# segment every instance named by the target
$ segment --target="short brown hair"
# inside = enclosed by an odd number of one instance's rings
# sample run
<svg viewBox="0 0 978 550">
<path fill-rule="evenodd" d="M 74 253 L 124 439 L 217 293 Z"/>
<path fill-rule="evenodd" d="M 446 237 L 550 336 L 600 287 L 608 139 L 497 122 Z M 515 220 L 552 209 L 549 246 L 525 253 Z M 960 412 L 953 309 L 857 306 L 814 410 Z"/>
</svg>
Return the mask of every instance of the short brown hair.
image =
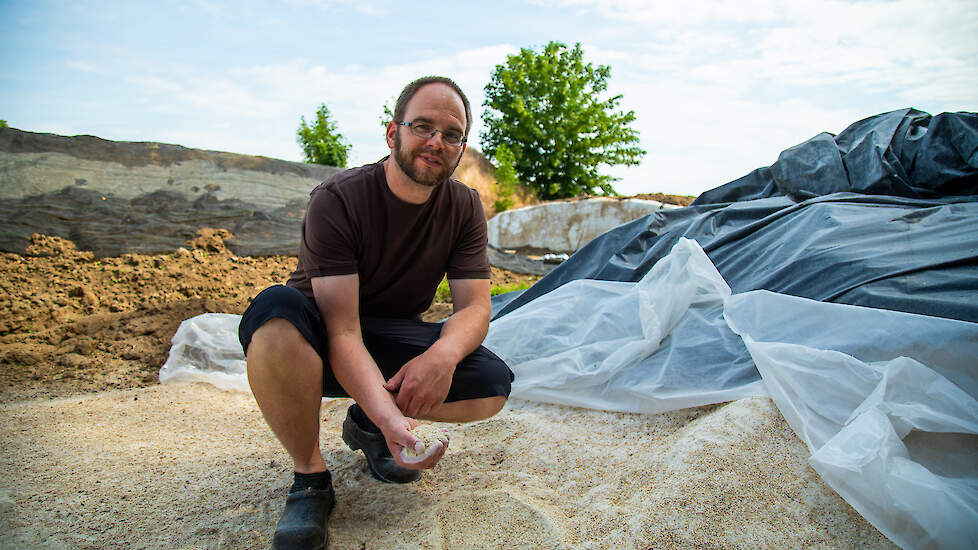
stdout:
<svg viewBox="0 0 978 550">
<path fill-rule="evenodd" d="M 436 76 L 427 76 L 416 79 L 405 87 L 400 94 L 396 102 L 393 115 L 396 122 L 401 122 L 407 107 L 408 103 L 421 87 L 433 83 L 441 83 L 449 86 L 459 95 L 462 100 L 464 106 L 466 121 L 464 136 L 467 139 L 472 123 L 470 104 L 466 96 L 459 86 L 452 80 L 446 77 Z"/>
</svg>

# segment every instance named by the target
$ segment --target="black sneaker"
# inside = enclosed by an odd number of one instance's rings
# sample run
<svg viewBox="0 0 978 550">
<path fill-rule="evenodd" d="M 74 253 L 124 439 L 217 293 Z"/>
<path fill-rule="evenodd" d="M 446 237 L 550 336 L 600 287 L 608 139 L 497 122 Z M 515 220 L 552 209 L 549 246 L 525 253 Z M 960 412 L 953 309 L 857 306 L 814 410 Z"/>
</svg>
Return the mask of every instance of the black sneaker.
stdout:
<svg viewBox="0 0 978 550">
<path fill-rule="evenodd" d="M 421 476 L 420 470 L 407 469 L 398 466 L 390 452 L 383 434 L 369 432 L 361 428 L 356 422 L 349 411 L 343 424 L 342 439 L 353 451 L 362 450 L 367 460 L 368 468 L 373 477 L 383 482 L 390 483 L 409 483 L 417 481 Z"/>
<path fill-rule="evenodd" d="M 273 550 L 325 550 L 327 546 L 327 519 L 335 504 L 335 496 L 331 482 L 326 489 L 309 488 L 288 494 L 285 507 L 274 534 Z"/>
</svg>

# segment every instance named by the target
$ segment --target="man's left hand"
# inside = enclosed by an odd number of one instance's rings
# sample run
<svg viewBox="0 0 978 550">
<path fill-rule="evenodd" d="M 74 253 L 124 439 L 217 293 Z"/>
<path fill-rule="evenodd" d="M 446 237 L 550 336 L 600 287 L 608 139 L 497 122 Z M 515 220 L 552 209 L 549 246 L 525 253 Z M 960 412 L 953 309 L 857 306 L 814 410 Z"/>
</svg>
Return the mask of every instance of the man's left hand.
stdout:
<svg viewBox="0 0 978 550">
<path fill-rule="evenodd" d="M 435 407 L 444 403 L 450 388 L 455 368 L 454 362 L 438 353 L 435 346 L 403 365 L 395 375 L 383 385 L 386 390 L 397 393 L 396 400 L 397 405 L 404 415 L 414 418 L 423 418 Z"/>
</svg>

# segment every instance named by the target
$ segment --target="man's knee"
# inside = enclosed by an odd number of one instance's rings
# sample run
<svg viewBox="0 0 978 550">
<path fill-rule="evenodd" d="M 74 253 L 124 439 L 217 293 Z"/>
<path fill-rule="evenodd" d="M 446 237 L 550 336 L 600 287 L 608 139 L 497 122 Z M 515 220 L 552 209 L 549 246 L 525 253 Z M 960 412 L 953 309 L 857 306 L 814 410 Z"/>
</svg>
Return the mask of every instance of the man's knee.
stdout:
<svg viewBox="0 0 978 550">
<path fill-rule="evenodd" d="M 507 396 L 495 396 L 472 400 L 471 415 L 468 421 L 474 421 L 487 419 L 492 417 L 499 413 L 505 405 L 507 400 Z"/>
<path fill-rule="evenodd" d="M 433 410 L 424 419 L 442 422 L 469 422 L 487 419 L 499 413 L 505 405 L 507 398 L 503 396 L 493 396 L 495 397 L 478 398 L 445 403 Z"/>
<path fill-rule="evenodd" d="M 507 399 L 505 396 L 494 396 L 496 397 L 485 398 L 484 400 L 483 411 L 484 415 L 481 419 L 489 418 L 496 415 L 502 410 L 506 403 Z"/>
<path fill-rule="evenodd" d="M 297 345 L 299 340 L 305 341 L 304 337 L 292 323 L 283 318 L 271 318 L 254 331 L 245 353 L 249 358 L 254 354 L 265 354 L 285 351 Z"/>
<path fill-rule="evenodd" d="M 298 329 L 289 321 L 283 318 L 272 318 L 261 325 L 253 334 L 246 353 L 248 376 L 260 371 L 290 376 L 301 376 L 304 380 L 311 374 L 317 374 L 321 383 L 323 363 L 318 353 Z"/>
</svg>

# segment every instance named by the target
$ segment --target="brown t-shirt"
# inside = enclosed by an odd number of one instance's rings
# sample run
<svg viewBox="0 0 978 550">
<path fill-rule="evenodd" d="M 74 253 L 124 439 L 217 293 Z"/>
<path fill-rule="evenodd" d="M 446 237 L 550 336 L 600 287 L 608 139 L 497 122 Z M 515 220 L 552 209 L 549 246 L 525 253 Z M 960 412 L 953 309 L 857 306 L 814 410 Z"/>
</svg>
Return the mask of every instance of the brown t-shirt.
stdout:
<svg viewBox="0 0 978 550">
<path fill-rule="evenodd" d="M 400 201 L 387 186 L 383 161 L 344 171 L 331 177 L 313 190 L 303 222 L 302 237 L 297 268 L 287 283 L 312 298 L 311 278 L 358 273 L 360 288 L 360 315 L 367 316 L 417 319 L 430 306 L 439 283 L 446 274 L 449 279 L 490 278 L 487 252 L 487 226 L 480 199 L 476 191 L 451 178 L 435 188 L 427 203 L 416 205 Z"/>
</svg>

